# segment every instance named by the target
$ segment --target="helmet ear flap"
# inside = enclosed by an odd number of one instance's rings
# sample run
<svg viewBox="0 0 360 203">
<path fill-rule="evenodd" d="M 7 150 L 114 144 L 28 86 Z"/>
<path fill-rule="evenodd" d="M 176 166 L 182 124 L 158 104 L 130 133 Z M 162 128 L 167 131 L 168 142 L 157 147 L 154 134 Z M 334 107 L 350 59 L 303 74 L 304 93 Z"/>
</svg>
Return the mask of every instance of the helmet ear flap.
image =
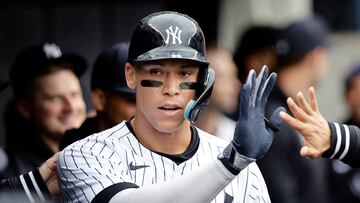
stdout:
<svg viewBox="0 0 360 203">
<path fill-rule="evenodd" d="M 208 74 L 210 69 L 209 65 L 205 64 L 200 66 L 198 75 L 197 82 L 199 84 L 196 90 L 196 98 L 200 98 L 201 94 L 205 91 L 206 87 L 205 83 L 209 76 Z"/>
<path fill-rule="evenodd" d="M 203 81 L 199 81 L 202 84 L 203 91 L 201 91 L 197 90 L 196 94 L 199 94 L 199 97 L 197 97 L 196 101 L 192 100 L 188 103 L 185 109 L 184 113 L 185 119 L 186 119 L 192 122 L 195 122 L 210 102 L 210 99 L 215 81 L 215 74 L 214 70 L 209 67 L 210 68 L 206 68 L 206 70 L 207 74 L 203 76 Z"/>
</svg>

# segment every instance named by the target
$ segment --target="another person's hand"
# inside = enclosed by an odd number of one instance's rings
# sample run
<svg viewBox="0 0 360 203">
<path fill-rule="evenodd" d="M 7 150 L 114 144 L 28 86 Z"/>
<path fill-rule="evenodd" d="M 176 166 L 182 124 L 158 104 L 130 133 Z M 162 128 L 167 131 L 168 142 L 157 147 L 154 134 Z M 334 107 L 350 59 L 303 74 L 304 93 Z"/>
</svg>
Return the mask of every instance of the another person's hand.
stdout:
<svg viewBox="0 0 360 203">
<path fill-rule="evenodd" d="M 287 99 L 287 103 L 289 108 L 293 115 L 293 117 L 288 114 L 284 112 L 280 112 L 280 117 L 287 123 L 292 127 L 298 131 L 303 137 L 305 142 L 303 146 L 300 151 L 301 156 L 306 156 L 312 158 L 312 159 L 320 157 L 324 152 L 330 148 L 331 142 L 331 131 L 327 121 L 325 119 L 320 113 L 318 108 L 315 90 L 312 86 L 309 89 L 309 104 L 306 100 L 301 92 L 298 93 L 296 99 L 298 104 L 295 103 L 293 99 L 289 98 Z"/>
<path fill-rule="evenodd" d="M 60 194 L 60 190 L 59 185 L 57 179 L 56 173 L 56 169 L 59 153 L 56 153 L 44 163 L 40 166 L 39 171 L 50 193 L 53 197 L 58 197 Z"/>
</svg>

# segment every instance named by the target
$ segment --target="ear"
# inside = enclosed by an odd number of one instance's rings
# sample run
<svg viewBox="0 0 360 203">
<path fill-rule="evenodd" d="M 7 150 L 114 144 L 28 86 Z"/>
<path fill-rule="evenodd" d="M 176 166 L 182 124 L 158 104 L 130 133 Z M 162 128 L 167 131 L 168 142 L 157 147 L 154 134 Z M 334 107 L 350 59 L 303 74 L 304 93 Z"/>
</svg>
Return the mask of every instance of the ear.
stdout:
<svg viewBox="0 0 360 203">
<path fill-rule="evenodd" d="M 106 99 L 105 92 L 102 90 L 98 88 L 95 89 L 91 91 L 92 102 L 94 107 L 97 112 L 102 112 L 104 110 L 105 106 Z"/>
<path fill-rule="evenodd" d="M 29 119 L 31 116 L 30 106 L 29 101 L 28 101 L 25 99 L 21 99 L 16 102 L 16 108 L 19 113 L 26 119 Z"/>
<path fill-rule="evenodd" d="M 126 63 L 125 68 L 125 75 L 127 84 L 129 88 L 134 89 L 136 88 L 136 70 L 134 66 L 129 63 Z"/>
</svg>

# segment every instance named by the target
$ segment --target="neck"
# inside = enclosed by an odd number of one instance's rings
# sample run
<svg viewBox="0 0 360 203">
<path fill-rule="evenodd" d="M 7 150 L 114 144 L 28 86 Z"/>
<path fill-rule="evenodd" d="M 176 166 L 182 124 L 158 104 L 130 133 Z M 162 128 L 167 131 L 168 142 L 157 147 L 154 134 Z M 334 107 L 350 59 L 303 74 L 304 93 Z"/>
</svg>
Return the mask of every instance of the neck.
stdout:
<svg viewBox="0 0 360 203">
<path fill-rule="evenodd" d="M 300 65 L 295 65 L 291 67 L 289 67 L 279 73 L 278 82 L 279 88 L 283 91 L 285 95 L 290 97 L 295 98 L 298 92 L 307 93 L 310 86 L 314 85 L 314 83 L 310 74 L 306 67 L 302 67 L 302 64 L 298 64 Z"/>
<path fill-rule="evenodd" d="M 216 134 L 218 126 L 218 122 L 222 115 L 222 113 L 215 109 L 210 106 L 209 105 L 206 109 L 198 119 L 196 122 L 196 126 L 208 133 L 214 135 Z"/>
<path fill-rule="evenodd" d="M 102 131 L 112 127 L 118 123 L 114 124 L 112 123 L 110 118 L 108 118 L 105 114 L 101 113 L 98 113 L 98 117 L 97 115 L 96 120 L 99 130 L 100 131 Z M 120 119 L 122 121 L 127 119 Z"/>
<path fill-rule="evenodd" d="M 178 130 L 169 133 L 167 132 L 162 132 L 156 129 L 148 122 L 147 122 L 146 118 L 140 116 L 136 116 L 131 122 L 131 124 L 136 135 L 138 140 L 147 148 L 153 151 L 159 152 L 167 154 L 180 154 L 186 151 L 191 141 L 191 135 L 190 122 L 186 121 L 180 126 Z"/>
</svg>

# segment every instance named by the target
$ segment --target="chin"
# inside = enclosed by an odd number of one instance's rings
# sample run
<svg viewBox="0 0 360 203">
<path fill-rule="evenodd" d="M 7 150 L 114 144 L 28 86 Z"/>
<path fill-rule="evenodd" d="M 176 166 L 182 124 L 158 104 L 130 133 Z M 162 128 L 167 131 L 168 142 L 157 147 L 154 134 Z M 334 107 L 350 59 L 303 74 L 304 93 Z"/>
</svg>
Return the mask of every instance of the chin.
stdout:
<svg viewBox="0 0 360 203">
<path fill-rule="evenodd" d="M 163 133 L 173 133 L 178 131 L 183 127 L 184 121 L 172 121 L 167 120 L 165 121 L 161 121 L 160 124 L 154 125 L 156 130 Z"/>
</svg>

